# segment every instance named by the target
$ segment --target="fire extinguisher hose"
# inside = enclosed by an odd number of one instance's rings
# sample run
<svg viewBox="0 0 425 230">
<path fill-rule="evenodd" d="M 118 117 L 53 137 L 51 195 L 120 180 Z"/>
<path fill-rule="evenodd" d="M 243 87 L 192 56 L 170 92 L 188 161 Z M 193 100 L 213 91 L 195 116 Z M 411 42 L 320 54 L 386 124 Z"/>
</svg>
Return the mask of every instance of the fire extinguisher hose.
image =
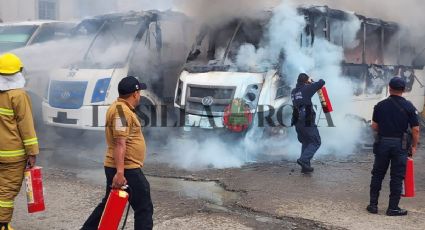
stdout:
<svg viewBox="0 0 425 230">
<path fill-rule="evenodd" d="M 130 205 L 132 197 L 133 192 L 132 191 L 131 187 L 127 185 L 126 186 L 125 190 L 128 190 L 129 196 L 129 205 L 128 203 L 126 214 L 124 219 L 123 224 L 121 229 L 124 230 L 125 228 L 129 213 L 130 207 L 132 205 Z"/>
</svg>

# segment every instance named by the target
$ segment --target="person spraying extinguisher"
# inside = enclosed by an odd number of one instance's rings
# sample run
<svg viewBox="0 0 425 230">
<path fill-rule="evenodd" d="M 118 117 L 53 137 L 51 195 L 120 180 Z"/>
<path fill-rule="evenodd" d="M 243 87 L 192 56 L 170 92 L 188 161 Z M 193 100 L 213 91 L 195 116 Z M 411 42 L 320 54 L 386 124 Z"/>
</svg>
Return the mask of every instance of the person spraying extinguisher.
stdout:
<svg viewBox="0 0 425 230">
<path fill-rule="evenodd" d="M 33 123 L 32 110 L 30 98 L 23 88 L 25 85 L 25 79 L 22 73 L 23 65 L 20 59 L 15 55 L 11 53 L 7 53 L 0 56 L 0 186 L 0 230 L 12 230 L 11 223 L 14 207 L 14 200 L 20 191 L 26 166 L 30 168 L 34 167 L 39 150 L 38 141 Z"/>
<path fill-rule="evenodd" d="M 310 173 L 314 171 L 314 169 L 311 165 L 311 161 L 321 144 L 321 140 L 319 132 L 315 122 L 316 116 L 311 99 L 325 84 L 325 80 L 321 79 L 317 82 L 312 82 L 311 78 L 305 73 L 299 74 L 296 86 L 291 93 L 291 97 L 294 111 L 293 112 L 292 123 L 295 127 L 297 133 L 298 141 L 302 144 L 301 155 L 297 162 L 302 168 L 301 173 Z"/>
</svg>

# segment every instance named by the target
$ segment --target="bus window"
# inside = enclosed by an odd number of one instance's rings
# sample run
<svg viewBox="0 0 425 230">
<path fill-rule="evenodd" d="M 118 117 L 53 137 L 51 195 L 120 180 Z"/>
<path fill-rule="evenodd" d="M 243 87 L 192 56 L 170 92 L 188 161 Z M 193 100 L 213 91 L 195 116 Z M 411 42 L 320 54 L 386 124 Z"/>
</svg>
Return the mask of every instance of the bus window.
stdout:
<svg viewBox="0 0 425 230">
<path fill-rule="evenodd" d="M 382 34 L 382 27 L 379 25 L 370 24 L 366 23 L 366 31 L 365 52 L 365 60 L 366 64 L 383 64 L 382 44 L 381 40 Z"/>
<path fill-rule="evenodd" d="M 415 49 L 411 43 L 409 42 L 412 40 L 411 37 L 408 32 L 405 32 L 400 35 L 400 52 L 398 64 L 400 65 L 407 66 L 412 66 L 416 55 Z"/>
<path fill-rule="evenodd" d="M 19 48 L 23 47 L 27 45 L 27 43 L 35 31 L 37 30 L 38 26 L 32 25 L 17 25 L 15 26 L 0 26 L 0 53 Z"/>
<path fill-rule="evenodd" d="M 72 24 L 58 23 L 53 24 L 52 22 L 52 24 L 48 24 L 42 25 L 38 32 L 36 37 L 32 40 L 32 44 L 40 43 L 53 40 L 57 40 L 69 37 L 71 29 Z"/>
<path fill-rule="evenodd" d="M 327 32 L 326 17 L 321 15 L 317 15 L 314 19 L 314 33 L 315 37 L 319 38 L 323 38 L 327 39 Z"/>
<path fill-rule="evenodd" d="M 361 28 L 357 33 L 356 38 L 354 42 L 354 44 L 350 44 L 350 46 L 346 46 L 349 44 L 344 44 L 344 49 L 345 61 L 346 63 L 355 64 L 362 64 L 363 62 L 363 45 L 364 41 L 363 37 L 363 30 L 364 24 L 363 22 Z"/>
<path fill-rule="evenodd" d="M 161 51 L 162 46 L 161 41 L 162 36 L 160 27 L 157 27 L 157 22 L 151 22 L 149 27 L 144 33 L 141 39 L 135 47 L 134 53 L 130 61 L 130 74 L 141 78 L 141 80 L 150 84 L 149 80 L 154 80 L 159 79 L 160 75 L 159 76 L 160 68 L 159 55 Z"/>
<path fill-rule="evenodd" d="M 314 28 L 314 22 L 311 21 L 309 16 L 305 16 L 305 20 L 307 23 L 302 33 L 301 32 L 300 40 L 301 38 L 300 43 L 301 47 L 309 47 L 313 44 L 314 38 L 314 31 L 313 26 Z"/>
<path fill-rule="evenodd" d="M 367 67 L 363 65 L 344 65 L 343 68 L 343 72 L 344 76 L 348 77 L 353 87 L 353 93 L 356 97 L 364 93 L 365 81 L 367 71 Z"/>
<path fill-rule="evenodd" d="M 165 21 L 161 21 L 162 43 L 161 57 L 162 61 L 171 62 L 181 62 L 181 57 L 187 55 L 188 51 L 188 43 L 185 38 L 189 36 L 185 34 L 184 25 L 181 23 L 169 20 Z"/>
<path fill-rule="evenodd" d="M 387 65 L 398 65 L 399 48 L 400 44 L 399 43 L 400 41 L 398 32 L 396 28 L 392 27 L 384 27 L 384 64 Z"/>
<path fill-rule="evenodd" d="M 344 21 L 332 18 L 329 19 L 330 35 L 330 42 L 338 46 L 343 47 L 344 45 Z"/>
</svg>

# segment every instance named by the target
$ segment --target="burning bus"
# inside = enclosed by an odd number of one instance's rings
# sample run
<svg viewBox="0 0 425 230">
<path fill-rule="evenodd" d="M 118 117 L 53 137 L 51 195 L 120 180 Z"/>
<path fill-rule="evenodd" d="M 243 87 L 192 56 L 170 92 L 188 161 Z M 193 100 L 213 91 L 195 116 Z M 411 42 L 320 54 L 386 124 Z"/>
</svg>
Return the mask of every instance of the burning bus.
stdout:
<svg viewBox="0 0 425 230">
<path fill-rule="evenodd" d="M 202 27 L 198 35 L 176 86 L 174 106 L 184 114 L 184 130 L 189 131 L 197 128 L 208 129 L 221 129 L 232 125 L 228 123 L 229 106 L 233 107 L 235 99 L 243 104 L 245 109 L 241 110 L 243 114 L 249 113 L 252 117 L 265 112 L 271 108 L 280 108 L 291 104 L 290 95 L 292 82 L 287 81 L 287 73 L 281 67 L 287 60 L 284 50 L 269 68 L 258 69 L 246 67 L 235 64 L 241 48 L 244 44 L 249 44 L 257 49 L 264 45 L 267 28 L 274 13 L 265 11 L 259 15 L 248 18 L 237 18 L 218 25 Z M 359 120 L 367 122 L 371 119 L 374 105 L 388 95 L 387 83 L 391 77 L 398 76 L 405 78 L 408 83 L 405 96 L 421 111 L 424 103 L 424 77 L 423 69 L 424 63 L 417 57 L 417 53 L 405 37 L 400 36 L 401 28 L 397 24 L 329 8 L 325 6 L 297 8 L 298 14 L 304 17 L 306 23 L 304 28 L 298 36 L 296 44 L 301 47 L 310 47 L 320 38 L 340 47 L 343 51 L 344 55 L 341 65 L 343 75 L 347 77 L 353 84 L 352 106 L 357 108 L 353 114 L 346 114 Z M 359 29 L 354 33 L 356 44 L 347 46 L 343 27 L 348 25 L 354 17 L 359 23 Z M 276 117 L 270 117 L 281 130 L 286 126 L 277 121 Z M 245 120 L 249 122 L 253 119 L 248 115 Z M 249 129 L 249 125 L 244 127 L 243 131 Z M 385 55 L 391 53 L 397 55 Z"/>
<path fill-rule="evenodd" d="M 46 96 L 42 104 L 43 118 L 45 124 L 56 127 L 56 131 L 61 135 L 80 134 L 86 130 L 104 130 L 105 115 L 109 105 L 118 97 L 117 85 L 122 78 L 129 75 L 137 77 L 142 82 L 146 83 L 149 89 L 142 91 L 141 105 L 137 107 L 138 113 L 152 115 L 150 119 L 154 120 L 162 115 L 154 109 L 165 103 L 173 103 L 175 83 L 184 63 L 179 55 L 186 55 L 190 47 L 186 45 L 189 20 L 185 15 L 175 12 L 144 11 L 121 14 L 108 14 L 86 19 L 74 28 L 73 39 L 82 40 L 82 45 L 87 47 L 79 60 L 52 73 Z M 146 118 L 144 122 L 150 122 Z"/>
</svg>

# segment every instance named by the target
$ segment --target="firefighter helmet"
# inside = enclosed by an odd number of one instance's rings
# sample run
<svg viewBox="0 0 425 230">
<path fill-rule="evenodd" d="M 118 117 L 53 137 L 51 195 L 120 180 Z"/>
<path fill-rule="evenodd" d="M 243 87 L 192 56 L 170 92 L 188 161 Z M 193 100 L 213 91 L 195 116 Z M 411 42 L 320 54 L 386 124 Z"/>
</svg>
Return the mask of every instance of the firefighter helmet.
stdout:
<svg viewBox="0 0 425 230">
<path fill-rule="evenodd" d="M 23 65 L 20 59 L 14 54 L 10 53 L 6 53 L 0 56 L 0 74 L 3 75 L 13 75 L 21 71 L 23 67 Z"/>
</svg>

